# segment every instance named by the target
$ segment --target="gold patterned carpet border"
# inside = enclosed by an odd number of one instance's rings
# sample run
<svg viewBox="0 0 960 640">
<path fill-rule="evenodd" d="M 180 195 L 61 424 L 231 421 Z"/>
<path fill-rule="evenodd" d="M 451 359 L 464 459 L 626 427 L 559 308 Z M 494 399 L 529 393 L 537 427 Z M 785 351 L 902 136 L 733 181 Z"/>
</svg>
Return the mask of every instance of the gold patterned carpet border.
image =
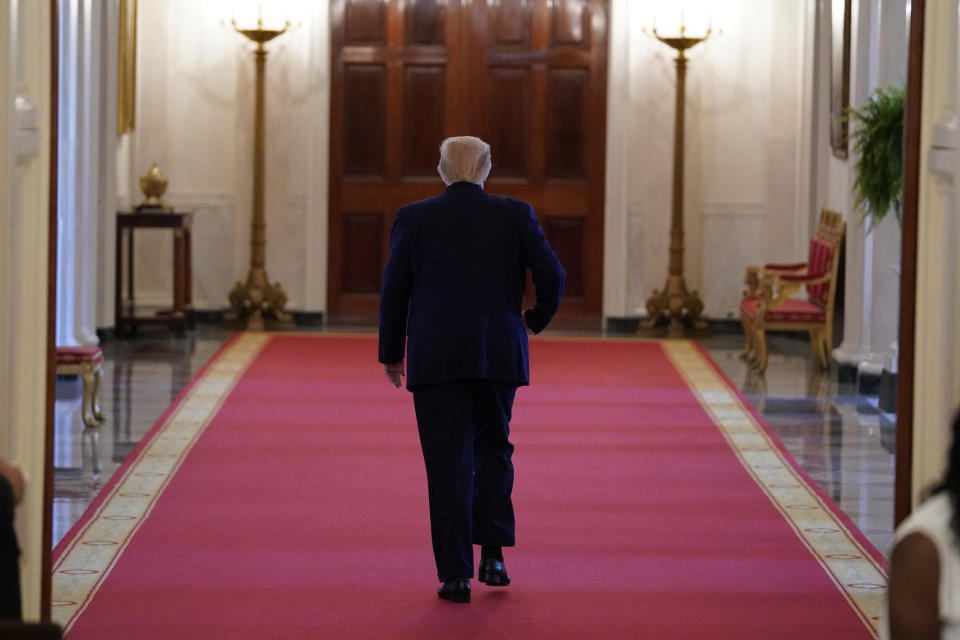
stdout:
<svg viewBox="0 0 960 640">
<path fill-rule="evenodd" d="M 755 417 L 694 342 L 686 340 L 663 341 L 663 348 L 695 394 L 744 467 L 782 515 L 874 636 L 878 638 L 885 614 L 887 579 L 886 570 L 861 543 L 844 522 L 788 459 L 767 430 L 758 423 Z"/>
<path fill-rule="evenodd" d="M 52 580 L 52 617 L 67 633 L 89 604 L 136 533 L 149 516 L 155 504 L 191 449 L 245 372 L 270 339 L 269 333 L 244 333 L 232 340 L 195 381 L 182 399 L 135 458 L 130 462 L 96 509 L 73 535 L 54 564 Z"/>
</svg>

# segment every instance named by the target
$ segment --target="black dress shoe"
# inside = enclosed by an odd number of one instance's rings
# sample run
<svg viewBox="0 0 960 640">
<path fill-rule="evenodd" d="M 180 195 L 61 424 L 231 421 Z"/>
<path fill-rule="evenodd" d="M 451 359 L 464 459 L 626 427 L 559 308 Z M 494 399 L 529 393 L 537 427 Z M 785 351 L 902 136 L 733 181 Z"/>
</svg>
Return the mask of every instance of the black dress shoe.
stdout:
<svg viewBox="0 0 960 640">
<path fill-rule="evenodd" d="M 502 561 L 491 558 L 486 558 L 482 557 L 481 560 L 478 573 L 478 578 L 481 582 L 491 586 L 508 586 L 510 583 L 510 578 Z"/>
<path fill-rule="evenodd" d="M 456 579 L 445 581 L 437 590 L 438 597 L 454 602 L 463 603 L 469 603 L 471 596 L 471 587 L 468 579 Z"/>
</svg>

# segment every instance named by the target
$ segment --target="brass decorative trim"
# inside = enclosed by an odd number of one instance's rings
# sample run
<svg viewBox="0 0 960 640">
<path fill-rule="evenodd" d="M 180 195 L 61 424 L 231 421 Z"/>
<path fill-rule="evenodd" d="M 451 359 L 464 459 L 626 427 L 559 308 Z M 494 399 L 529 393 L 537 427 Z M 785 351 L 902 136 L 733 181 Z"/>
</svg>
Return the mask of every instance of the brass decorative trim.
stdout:
<svg viewBox="0 0 960 640">
<path fill-rule="evenodd" d="M 119 0 L 118 15 L 118 23 L 117 106 L 117 135 L 123 135 L 133 130 L 135 126 L 136 112 L 136 70 L 137 48 L 137 17 L 138 11 L 137 0 Z"/>
</svg>

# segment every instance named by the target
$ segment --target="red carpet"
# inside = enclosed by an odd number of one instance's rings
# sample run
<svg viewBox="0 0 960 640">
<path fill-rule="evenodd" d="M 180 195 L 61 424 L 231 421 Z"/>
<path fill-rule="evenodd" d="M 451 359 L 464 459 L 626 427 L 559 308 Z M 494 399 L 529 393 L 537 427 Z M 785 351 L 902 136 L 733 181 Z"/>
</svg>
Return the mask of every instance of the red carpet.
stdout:
<svg viewBox="0 0 960 640">
<path fill-rule="evenodd" d="M 499 590 L 474 582 L 473 603 L 462 606 L 438 600 L 428 525 L 425 479 L 410 394 L 389 386 L 376 362 L 375 338 L 241 334 L 198 376 L 55 551 L 54 618 L 69 626 L 68 639 L 153 638 L 786 638 L 847 639 L 875 637 L 885 589 L 885 569 L 879 555 L 820 492 L 813 489 L 694 342 L 532 340 L 532 386 L 518 391 L 513 423 L 516 475 L 517 548 L 505 550 L 514 585 Z"/>
</svg>

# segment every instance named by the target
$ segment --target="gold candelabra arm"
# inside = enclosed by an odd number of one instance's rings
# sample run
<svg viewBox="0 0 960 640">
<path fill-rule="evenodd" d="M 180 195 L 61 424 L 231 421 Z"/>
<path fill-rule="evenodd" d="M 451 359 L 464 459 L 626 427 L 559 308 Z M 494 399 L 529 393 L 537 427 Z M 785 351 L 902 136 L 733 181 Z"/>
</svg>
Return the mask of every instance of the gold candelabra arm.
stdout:
<svg viewBox="0 0 960 640">
<path fill-rule="evenodd" d="M 242 28 L 235 18 L 231 18 L 230 22 L 234 30 L 257 44 L 257 49 L 262 50 L 264 44 L 287 32 L 294 24 L 289 20 L 285 20 L 282 28 L 266 28 L 266 24 L 263 18 L 263 8 L 261 3 L 258 8 L 258 15 L 255 28 Z"/>
<path fill-rule="evenodd" d="M 683 12 L 681 12 L 681 19 L 679 27 L 679 35 L 675 36 L 666 36 L 661 34 L 656 26 L 651 27 L 649 34 L 658 40 L 674 49 L 678 52 L 678 58 L 682 59 L 686 59 L 685 51 L 707 40 L 714 32 L 712 24 L 708 26 L 703 35 L 698 37 L 688 37 L 686 25 Z M 648 33 L 645 27 L 642 32 Z"/>
</svg>

